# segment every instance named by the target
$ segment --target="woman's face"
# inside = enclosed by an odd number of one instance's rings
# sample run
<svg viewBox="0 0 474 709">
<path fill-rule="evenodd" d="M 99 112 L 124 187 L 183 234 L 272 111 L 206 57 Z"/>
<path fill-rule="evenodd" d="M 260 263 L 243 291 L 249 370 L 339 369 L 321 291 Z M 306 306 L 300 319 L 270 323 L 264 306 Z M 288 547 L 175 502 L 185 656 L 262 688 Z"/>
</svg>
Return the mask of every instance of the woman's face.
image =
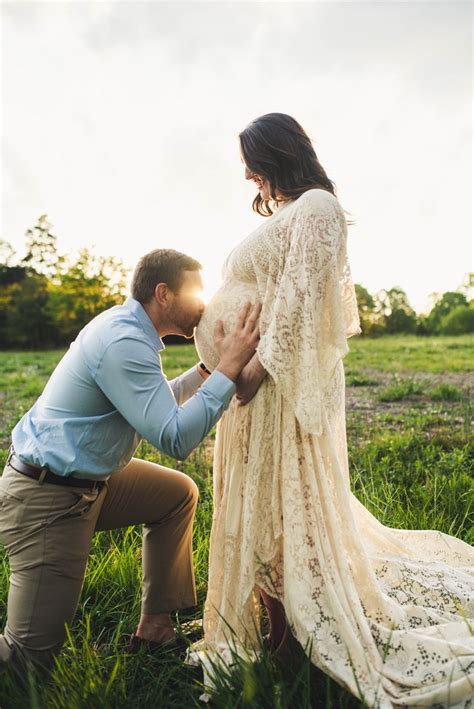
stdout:
<svg viewBox="0 0 474 709">
<path fill-rule="evenodd" d="M 261 198 L 264 200 L 271 199 L 270 189 L 270 185 L 267 179 L 253 172 L 247 167 L 242 159 L 245 169 L 245 179 L 254 181 L 260 193 Z"/>
</svg>

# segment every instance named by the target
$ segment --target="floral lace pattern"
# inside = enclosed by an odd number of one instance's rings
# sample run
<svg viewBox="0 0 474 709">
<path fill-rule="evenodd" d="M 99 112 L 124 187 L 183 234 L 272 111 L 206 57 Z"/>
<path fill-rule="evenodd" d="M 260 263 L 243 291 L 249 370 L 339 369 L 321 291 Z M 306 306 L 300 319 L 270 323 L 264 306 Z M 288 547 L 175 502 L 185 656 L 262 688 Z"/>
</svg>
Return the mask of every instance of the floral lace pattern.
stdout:
<svg viewBox="0 0 474 709">
<path fill-rule="evenodd" d="M 312 190 L 280 209 L 231 253 L 224 268 L 224 284 L 209 304 L 195 339 L 201 356 L 210 368 L 217 364 L 211 338 L 215 320 L 221 317 L 229 327 L 241 302 L 257 297 L 262 301 L 261 334 L 258 355 L 269 374 L 249 406 L 239 407 L 233 402 L 218 426 L 214 463 L 214 511 L 209 564 L 209 587 L 204 616 L 205 639 L 191 652 L 191 660 L 203 663 L 207 683 L 212 685 L 212 666 L 218 657 L 226 661 L 236 639 L 243 653 L 255 643 L 259 619 L 258 586 L 282 600 L 292 630 L 315 664 L 371 707 L 409 706 L 474 707 L 474 550 L 462 541 L 439 532 L 396 530 L 384 526 L 351 494 L 346 443 L 343 356 L 348 352 L 347 338 L 359 331 L 357 308 L 347 257 L 345 216 L 335 197 L 321 190 Z"/>
</svg>

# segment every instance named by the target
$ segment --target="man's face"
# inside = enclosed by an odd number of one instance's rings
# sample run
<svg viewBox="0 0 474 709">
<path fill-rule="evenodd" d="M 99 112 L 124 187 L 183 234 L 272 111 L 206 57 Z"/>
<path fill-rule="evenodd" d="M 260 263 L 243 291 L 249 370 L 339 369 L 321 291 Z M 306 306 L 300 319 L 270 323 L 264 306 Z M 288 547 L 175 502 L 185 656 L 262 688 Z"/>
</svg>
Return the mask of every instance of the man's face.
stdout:
<svg viewBox="0 0 474 709">
<path fill-rule="evenodd" d="M 203 285 L 201 276 L 198 271 L 183 271 L 182 283 L 178 291 L 172 293 L 172 299 L 168 313 L 168 317 L 170 324 L 175 328 L 174 332 L 187 338 L 193 337 L 194 329 L 198 324 L 204 311 L 203 292 Z"/>
</svg>

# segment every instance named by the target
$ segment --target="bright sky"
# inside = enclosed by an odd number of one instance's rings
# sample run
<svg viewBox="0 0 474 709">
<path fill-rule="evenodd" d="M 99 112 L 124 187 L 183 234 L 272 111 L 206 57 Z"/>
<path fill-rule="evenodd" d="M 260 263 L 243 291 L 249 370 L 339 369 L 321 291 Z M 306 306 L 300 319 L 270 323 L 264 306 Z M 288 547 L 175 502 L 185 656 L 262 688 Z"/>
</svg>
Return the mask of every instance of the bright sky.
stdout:
<svg viewBox="0 0 474 709">
<path fill-rule="evenodd" d="M 95 244 L 97 253 L 115 255 L 132 267 L 142 254 L 157 247 L 173 247 L 197 257 L 204 265 L 207 293 L 217 288 L 221 264 L 228 252 L 262 220 L 250 208 L 255 188 L 244 180 L 236 136 L 252 118 L 275 110 L 293 115 L 314 139 L 317 155 L 338 189 L 339 200 L 358 222 L 348 231 L 353 278 L 372 292 L 400 284 L 418 311 L 426 309 L 430 292 L 455 289 L 472 268 L 472 7 L 470 2 L 134 2 L 2 2 L 2 199 L 0 236 L 22 251 L 25 231 L 46 211 L 63 252 Z"/>
</svg>

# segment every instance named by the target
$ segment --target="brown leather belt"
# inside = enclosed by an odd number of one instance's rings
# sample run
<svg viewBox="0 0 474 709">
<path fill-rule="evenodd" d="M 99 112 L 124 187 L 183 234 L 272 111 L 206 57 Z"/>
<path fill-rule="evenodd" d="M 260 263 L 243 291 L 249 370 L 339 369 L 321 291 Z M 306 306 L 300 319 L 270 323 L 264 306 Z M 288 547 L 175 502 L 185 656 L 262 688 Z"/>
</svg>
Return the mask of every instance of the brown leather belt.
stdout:
<svg viewBox="0 0 474 709">
<path fill-rule="evenodd" d="M 18 458 L 11 448 L 7 462 L 11 467 L 16 471 L 24 475 L 42 482 L 58 485 L 86 488 L 93 490 L 102 488 L 106 481 L 101 480 L 81 479 L 70 476 L 61 476 L 54 473 L 46 467 L 42 468 L 25 463 Z"/>
</svg>

